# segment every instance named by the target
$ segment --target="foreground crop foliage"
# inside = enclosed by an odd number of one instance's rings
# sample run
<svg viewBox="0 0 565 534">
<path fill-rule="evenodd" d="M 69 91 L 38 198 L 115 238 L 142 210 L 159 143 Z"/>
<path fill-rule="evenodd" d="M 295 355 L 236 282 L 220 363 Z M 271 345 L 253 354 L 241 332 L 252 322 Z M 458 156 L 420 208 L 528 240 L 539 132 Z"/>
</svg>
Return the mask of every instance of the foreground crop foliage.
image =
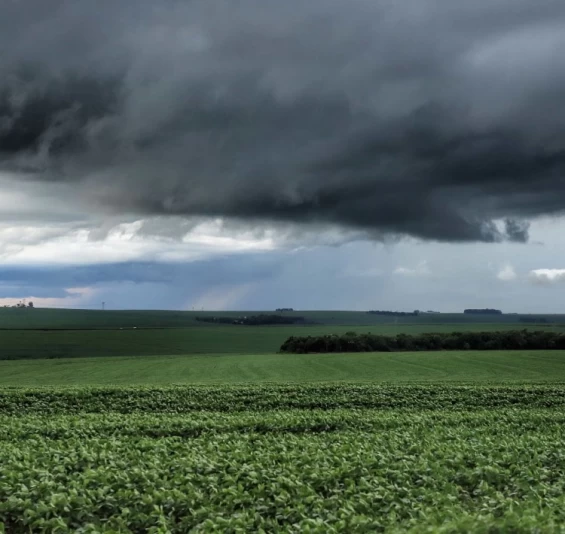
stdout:
<svg viewBox="0 0 565 534">
<path fill-rule="evenodd" d="M 559 531 L 565 523 L 565 385 L 458 386 L 448 385 L 377 386 L 345 384 L 229 387 L 4 389 L 0 393 L 0 521 L 5 532 L 321 532 L 352 532 Z"/>
</svg>

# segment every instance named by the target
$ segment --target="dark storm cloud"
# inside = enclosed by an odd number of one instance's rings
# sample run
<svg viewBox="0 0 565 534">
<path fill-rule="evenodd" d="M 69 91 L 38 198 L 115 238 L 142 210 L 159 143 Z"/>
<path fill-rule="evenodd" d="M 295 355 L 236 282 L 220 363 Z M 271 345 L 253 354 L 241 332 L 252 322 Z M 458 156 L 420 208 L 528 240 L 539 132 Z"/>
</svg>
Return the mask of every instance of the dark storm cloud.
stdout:
<svg viewBox="0 0 565 534">
<path fill-rule="evenodd" d="M 505 225 L 506 233 L 510 241 L 520 242 L 524 242 L 528 240 L 529 234 L 529 224 L 524 222 L 519 222 L 512 220 L 506 220 Z"/>
<path fill-rule="evenodd" d="M 117 212 L 233 217 L 255 225 L 263 221 L 334 224 L 366 231 L 369 235 L 402 234 L 443 241 L 525 241 L 529 232 L 524 219 L 563 212 L 565 202 L 565 4 L 559 1 L 481 0 L 471 3 L 425 0 L 402 2 L 353 0 L 299 1 L 250 0 L 164 1 L 38 2 L 4 2 L 0 8 L 0 152 L 3 168 L 31 171 L 36 180 L 67 181 L 79 197 L 91 199 L 93 210 L 111 209 Z"/>
</svg>

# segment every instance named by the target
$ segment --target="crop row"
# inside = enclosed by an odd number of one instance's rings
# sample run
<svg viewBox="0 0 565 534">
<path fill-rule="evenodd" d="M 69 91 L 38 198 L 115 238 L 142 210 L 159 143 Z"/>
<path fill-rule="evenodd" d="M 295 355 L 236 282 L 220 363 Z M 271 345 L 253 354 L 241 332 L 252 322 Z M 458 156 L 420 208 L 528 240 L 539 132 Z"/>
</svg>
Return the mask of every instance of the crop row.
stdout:
<svg viewBox="0 0 565 534">
<path fill-rule="evenodd" d="M 310 429 L 308 411 L 221 414 L 197 413 L 182 416 L 147 414 L 94 414 L 79 416 L 2 416 L 0 456 L 0 519 L 6 532 L 278 532 L 483 532 L 557 532 L 565 522 L 565 410 L 509 410 L 466 412 L 340 410 L 311 414 Z M 199 427 L 213 429 L 201 433 L 181 432 Z"/>
<path fill-rule="evenodd" d="M 0 391 L 0 532 L 16 533 L 31 532 L 345 532 L 565 532 L 565 384 L 504 386 L 313 384 L 309 385 L 208 386 L 153 388 L 69 388 L 5 389 Z"/>
<path fill-rule="evenodd" d="M 344 408 L 383 409 L 459 410 L 489 408 L 565 408 L 565 384 L 488 386 L 462 385 L 443 385 L 433 384 L 409 385 L 337 384 L 222 386 L 132 387 L 0 389 L 0 414 L 42 413 L 47 414 L 78 413 L 136 412 L 181 413 L 200 411 L 229 412 L 256 410 L 320 409 L 325 410 Z"/>
<path fill-rule="evenodd" d="M 163 438 L 168 437 L 191 438 L 229 433 L 236 434 L 304 434 L 331 433 L 347 431 L 372 432 L 377 433 L 403 431 L 407 429 L 425 431 L 436 425 L 457 429 L 463 425 L 475 428 L 477 436 L 484 431 L 489 432 L 494 427 L 507 429 L 516 432 L 529 432 L 542 427 L 546 429 L 565 428 L 565 410 L 528 409 L 524 410 L 506 409 L 500 410 L 456 411 L 372 410 L 339 409 L 323 411 L 293 410 L 289 411 L 221 413 L 201 412 L 181 415 L 133 413 L 126 416 L 114 413 L 103 414 L 51 415 L 0 416 L 0 443 L 29 439 L 88 439 L 103 436 L 111 438 Z"/>
</svg>

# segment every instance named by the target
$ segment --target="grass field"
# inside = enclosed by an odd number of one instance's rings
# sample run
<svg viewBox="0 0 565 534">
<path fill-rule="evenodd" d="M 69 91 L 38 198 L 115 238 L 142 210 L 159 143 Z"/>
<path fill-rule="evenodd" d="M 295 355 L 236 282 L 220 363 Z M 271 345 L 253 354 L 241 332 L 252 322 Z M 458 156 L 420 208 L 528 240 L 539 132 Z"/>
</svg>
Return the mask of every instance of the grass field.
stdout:
<svg viewBox="0 0 565 534">
<path fill-rule="evenodd" d="M 565 381 L 565 352 L 559 351 L 470 351 L 466 352 L 362 353 L 306 355 L 288 354 L 268 354 L 246 355 L 212 354 L 185 356 L 123 357 L 76 359 L 0 361 L 0 385 L 32 386 L 45 385 L 148 384 L 195 383 L 247 383 L 280 382 L 342 381 L 397 382 L 424 381 L 433 382 L 456 381 L 480 382 L 529 381 L 537 382 L 552 381 Z"/>
<path fill-rule="evenodd" d="M 33 329 L 44 328 L 77 328 L 81 329 L 133 327 L 171 328 L 193 326 L 206 324 L 195 321 L 197 316 L 232 316 L 253 315 L 263 313 L 273 313 L 273 311 L 251 311 L 223 312 L 197 311 L 127 310 L 119 311 L 107 310 L 39 309 L 0 308 L 0 328 L 16 329 L 27 328 Z M 394 324 L 398 325 L 479 324 L 513 324 L 525 326 L 520 322 L 519 317 L 546 318 L 548 322 L 565 326 L 565 315 L 516 315 L 512 314 L 494 315 L 440 314 L 425 314 L 415 317 L 394 317 L 374 315 L 358 311 L 299 311 L 286 313 L 285 315 L 303 316 L 309 321 L 326 325 L 363 326 Z"/>
<path fill-rule="evenodd" d="M 240 326 L 199 326 L 169 329 L 49 330 L 0 330 L 0 360 L 11 359 L 105 356 L 213 354 L 261 354 L 277 352 L 284 341 L 291 335 L 307 335 L 342 334 L 348 331 L 380 333 L 390 335 L 402 333 L 415 334 L 426 332 L 451 332 L 455 330 L 504 330 L 524 327 L 510 324 L 415 325 L 335 326 L 278 326 L 262 327 Z M 565 331 L 561 326 L 532 327 L 539 330 Z"/>
<path fill-rule="evenodd" d="M 461 314 L 431 314 L 419 317 L 391 317 L 372 315 L 361 312 L 295 312 L 305 316 L 315 324 L 305 325 L 252 327 L 203 323 L 194 320 L 198 314 L 239 316 L 259 312 L 197 312 L 68 310 L 0 308 L 0 359 L 68 358 L 98 356 L 137 356 L 204 354 L 261 354 L 277 352 L 284 341 L 291 335 L 310 335 L 341 334 L 353 330 L 359 333 L 369 332 L 390 335 L 402 333 L 417 334 L 428 332 L 477 331 L 519 329 L 525 328 L 538 330 L 565 331 L 565 316 L 550 316 L 552 324 L 540 325 L 516 322 L 518 317 L 511 315 L 478 317 Z"/>
</svg>

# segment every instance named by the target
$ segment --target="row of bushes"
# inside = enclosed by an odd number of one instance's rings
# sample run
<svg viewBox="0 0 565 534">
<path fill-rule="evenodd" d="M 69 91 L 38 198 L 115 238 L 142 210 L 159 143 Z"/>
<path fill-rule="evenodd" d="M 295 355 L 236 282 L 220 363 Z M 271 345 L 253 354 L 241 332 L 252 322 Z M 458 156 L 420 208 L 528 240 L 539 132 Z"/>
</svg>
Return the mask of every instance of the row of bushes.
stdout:
<svg viewBox="0 0 565 534">
<path fill-rule="evenodd" d="M 409 312 L 403 312 L 383 310 L 370 310 L 365 313 L 369 314 L 387 316 L 401 317 L 412 316 L 417 316 L 419 315 L 419 311 Z"/>
<path fill-rule="evenodd" d="M 261 314 L 258 315 L 238 317 L 216 316 L 197 316 L 195 320 L 202 322 L 225 324 L 244 325 L 269 325 L 296 324 L 305 323 L 305 318 L 300 316 L 285 316 L 277 315 Z"/>
<path fill-rule="evenodd" d="M 518 330 L 514 331 L 433 333 L 414 335 L 401 334 L 394 336 L 390 336 L 349 332 L 344 335 L 335 335 L 292 337 L 288 338 L 280 348 L 280 352 L 295 353 L 365 352 L 422 351 L 457 350 L 512 350 L 529 349 L 533 350 L 542 349 L 548 350 L 557 349 L 565 349 L 565 335 L 560 333 L 539 331 Z"/>
<path fill-rule="evenodd" d="M 496 309 L 492 309 L 487 308 L 483 309 L 466 309 L 464 310 L 464 314 L 474 314 L 485 315 L 483 314 L 490 315 L 501 315 L 503 311 Z"/>
<path fill-rule="evenodd" d="M 547 318 L 543 317 L 540 318 L 536 317 L 520 317 L 520 322 L 538 324 L 548 324 L 549 322 Z"/>
</svg>

